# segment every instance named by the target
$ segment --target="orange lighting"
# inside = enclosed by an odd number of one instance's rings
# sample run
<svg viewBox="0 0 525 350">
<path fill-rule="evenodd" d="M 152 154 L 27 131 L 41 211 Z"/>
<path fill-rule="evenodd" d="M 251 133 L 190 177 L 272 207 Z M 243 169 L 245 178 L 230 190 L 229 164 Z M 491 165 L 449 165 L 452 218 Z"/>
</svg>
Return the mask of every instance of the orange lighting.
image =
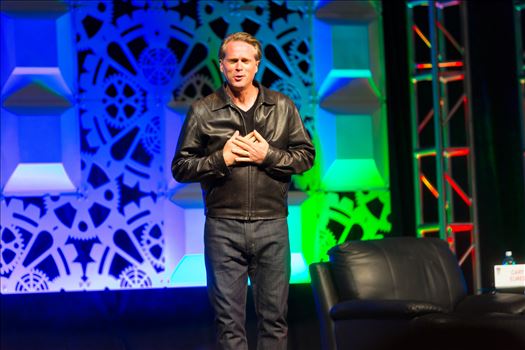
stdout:
<svg viewBox="0 0 525 350">
<path fill-rule="evenodd" d="M 416 33 L 423 41 L 427 46 L 429 48 L 431 48 L 431 45 L 429 41 L 417 26 L 418 25 L 413 25 L 412 28 Z"/>
<path fill-rule="evenodd" d="M 424 175 L 420 175 L 420 179 L 430 191 L 434 196 L 436 199 L 439 198 L 439 194 L 437 190 L 436 189 Z"/>
</svg>

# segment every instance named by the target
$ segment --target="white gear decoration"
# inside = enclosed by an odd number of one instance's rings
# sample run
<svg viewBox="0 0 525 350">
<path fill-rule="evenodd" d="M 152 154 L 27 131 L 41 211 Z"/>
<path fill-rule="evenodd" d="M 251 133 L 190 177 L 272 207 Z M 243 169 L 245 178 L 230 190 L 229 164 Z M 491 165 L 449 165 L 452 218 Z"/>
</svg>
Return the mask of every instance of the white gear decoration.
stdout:
<svg viewBox="0 0 525 350">
<path fill-rule="evenodd" d="M 37 269 L 32 269 L 30 272 L 22 276 L 17 283 L 15 287 L 15 292 L 40 292 L 49 290 L 49 279 L 47 275 L 43 272 Z"/>
<path fill-rule="evenodd" d="M 141 247 L 145 256 L 150 263 L 156 268 L 160 269 L 164 269 L 165 265 L 165 257 L 164 253 L 165 249 L 165 241 L 163 235 L 159 237 L 154 237 L 149 234 L 154 226 L 147 224 L 143 231 L 141 238 Z M 155 246 L 161 247 L 162 251 L 160 257 L 155 257 L 151 251 Z"/>
<path fill-rule="evenodd" d="M 140 270 L 135 266 L 129 266 L 128 268 L 124 269 L 121 273 L 119 277 L 120 283 L 120 287 L 128 289 L 139 288 L 147 288 L 152 286 L 151 280 L 144 271 Z"/>
<path fill-rule="evenodd" d="M 81 32 L 77 32 L 77 48 L 81 51 L 88 49 L 95 45 L 96 47 L 96 42 L 100 36 L 100 33 L 110 30 L 110 26 L 113 16 L 113 2 L 109 1 L 78 1 L 78 9 L 76 9 L 76 14 L 75 18 L 77 22 L 75 26 L 83 27 L 82 21 L 84 21 L 88 16 L 102 22 L 102 26 L 94 37 L 90 38 Z"/>
<path fill-rule="evenodd" d="M 177 72 L 177 68 L 178 63 L 176 58 L 169 48 L 161 47 L 155 47 L 151 48 L 148 48 L 142 51 L 139 60 L 139 64 L 142 70 L 144 76 L 151 84 L 159 86 L 160 85 L 168 85 L 173 79 Z"/>
<path fill-rule="evenodd" d="M 23 248 L 24 246 L 22 236 L 17 227 L 0 227 L 0 274 L 5 274 L 13 271 L 16 266 L 19 262 L 23 253 Z"/>
<path fill-rule="evenodd" d="M 123 128 L 133 123 L 138 117 L 142 116 L 145 109 L 145 92 L 141 87 L 126 76 L 121 74 L 110 76 L 104 83 L 104 96 L 102 99 L 102 104 L 104 108 L 104 119 L 108 124 L 118 128 Z"/>
<path fill-rule="evenodd" d="M 161 150 L 161 122 L 160 117 L 156 116 L 151 118 L 146 126 L 142 135 L 142 142 L 144 147 L 149 154 L 153 156 L 153 155 L 160 154 Z"/>
<path fill-rule="evenodd" d="M 268 23 L 269 17 L 269 13 L 262 3 L 263 2 L 245 3 L 238 1 L 226 1 L 222 2 L 214 1 L 199 1 L 197 4 L 199 22 L 202 24 L 207 24 L 221 18 L 230 25 L 228 33 L 234 32 L 233 27 L 238 27 L 247 18 L 264 26 Z"/>
</svg>

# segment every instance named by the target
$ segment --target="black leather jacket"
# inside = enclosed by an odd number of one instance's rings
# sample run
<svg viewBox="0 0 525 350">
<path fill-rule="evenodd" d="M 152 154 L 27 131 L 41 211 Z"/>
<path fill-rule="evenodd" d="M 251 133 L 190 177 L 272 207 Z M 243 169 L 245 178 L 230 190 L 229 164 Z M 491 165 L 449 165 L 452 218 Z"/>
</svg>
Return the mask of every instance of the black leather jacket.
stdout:
<svg viewBox="0 0 525 350">
<path fill-rule="evenodd" d="M 189 110 L 180 134 L 176 151 L 172 164 L 172 173 L 177 182 L 200 182 L 203 192 L 207 216 L 214 217 L 247 220 L 274 219 L 288 216 L 287 197 L 291 175 L 301 173 L 309 169 L 313 163 L 315 150 L 298 112 L 292 101 L 284 95 L 258 85 L 260 89 L 254 113 L 254 127 L 269 143 L 269 149 L 262 165 L 242 165 L 226 166 L 222 153 L 224 145 L 237 129 L 243 136 L 252 131 L 246 129 L 241 112 L 233 103 L 222 87 L 212 94 L 194 103 Z"/>
</svg>

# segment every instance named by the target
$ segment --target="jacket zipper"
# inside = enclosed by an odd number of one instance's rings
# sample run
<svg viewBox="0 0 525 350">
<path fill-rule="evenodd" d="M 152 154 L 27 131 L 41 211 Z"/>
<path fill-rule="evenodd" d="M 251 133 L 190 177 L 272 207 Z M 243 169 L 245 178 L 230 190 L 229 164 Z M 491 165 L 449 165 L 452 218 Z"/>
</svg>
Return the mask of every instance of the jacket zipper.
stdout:
<svg viewBox="0 0 525 350">
<path fill-rule="evenodd" d="M 247 192 L 248 198 L 248 202 L 247 215 L 248 221 L 250 221 L 252 216 L 252 197 L 253 197 L 251 189 L 252 185 L 252 166 L 248 166 L 248 188 Z M 246 123 L 244 119 L 244 115 L 238 109 L 237 111 L 240 115 L 243 126 L 244 131 L 244 135 L 247 135 Z M 259 103 L 255 108 L 253 116 L 253 123 L 255 129 L 255 125 L 256 115 L 257 111 L 262 104 L 263 103 Z M 237 110 L 237 107 L 233 107 L 236 108 Z"/>
<path fill-rule="evenodd" d="M 248 204 L 247 213 L 245 213 L 245 217 L 247 217 L 249 221 L 251 218 L 251 188 L 251 168 L 252 167 L 248 166 L 248 186 L 246 195 L 248 196 Z M 240 116 L 245 136 L 247 133 L 246 124 L 243 113 L 237 107 L 232 104 L 231 103 L 232 108 L 233 108 L 237 111 Z"/>
<path fill-rule="evenodd" d="M 251 219 L 252 209 L 252 200 L 253 194 L 250 190 L 249 193 L 249 204 L 248 209 L 249 207 L 249 213 L 248 217 L 249 221 Z M 260 107 L 263 103 L 259 103 L 255 108 L 254 110 L 253 117 L 253 124 L 254 130 L 256 127 L 256 118 L 257 112 Z M 248 170 L 249 170 L 248 173 L 249 189 L 251 188 L 251 184 L 252 178 L 251 174 L 252 166 L 250 166 Z M 256 175 L 256 174 L 257 173 L 253 174 Z"/>
</svg>

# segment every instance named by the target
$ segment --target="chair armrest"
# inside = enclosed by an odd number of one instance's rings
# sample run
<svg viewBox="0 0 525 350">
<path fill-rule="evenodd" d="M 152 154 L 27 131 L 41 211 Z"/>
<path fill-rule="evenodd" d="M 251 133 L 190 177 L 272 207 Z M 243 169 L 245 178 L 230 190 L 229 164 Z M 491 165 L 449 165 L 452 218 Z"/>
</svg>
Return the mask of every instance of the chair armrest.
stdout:
<svg viewBox="0 0 525 350">
<path fill-rule="evenodd" d="M 322 345 L 322 350 L 329 350 L 336 349 L 334 324 L 329 314 L 331 308 L 338 302 L 339 298 L 332 279 L 329 263 L 322 262 L 320 263 L 314 263 L 309 266 L 309 268 L 311 279 L 311 283 L 319 321 L 320 325 Z"/>
<path fill-rule="evenodd" d="M 392 318 L 397 318 L 410 319 L 419 316 L 431 313 L 444 313 L 447 311 L 442 307 L 432 303 L 409 300 L 348 300 L 335 305 L 330 311 L 330 315 L 333 320 L 356 319 Z"/>
<path fill-rule="evenodd" d="M 492 313 L 494 312 L 499 313 L 525 315 L 525 295 L 506 293 L 496 293 L 492 294 L 471 295 L 459 302 L 455 309 L 456 312 L 469 314 Z"/>
<path fill-rule="evenodd" d="M 319 263 L 314 263 L 309 266 L 312 287 L 316 301 L 318 301 L 322 304 L 322 308 L 328 313 L 331 308 L 339 301 L 339 297 L 332 279 L 329 263 L 323 262 Z"/>
</svg>

